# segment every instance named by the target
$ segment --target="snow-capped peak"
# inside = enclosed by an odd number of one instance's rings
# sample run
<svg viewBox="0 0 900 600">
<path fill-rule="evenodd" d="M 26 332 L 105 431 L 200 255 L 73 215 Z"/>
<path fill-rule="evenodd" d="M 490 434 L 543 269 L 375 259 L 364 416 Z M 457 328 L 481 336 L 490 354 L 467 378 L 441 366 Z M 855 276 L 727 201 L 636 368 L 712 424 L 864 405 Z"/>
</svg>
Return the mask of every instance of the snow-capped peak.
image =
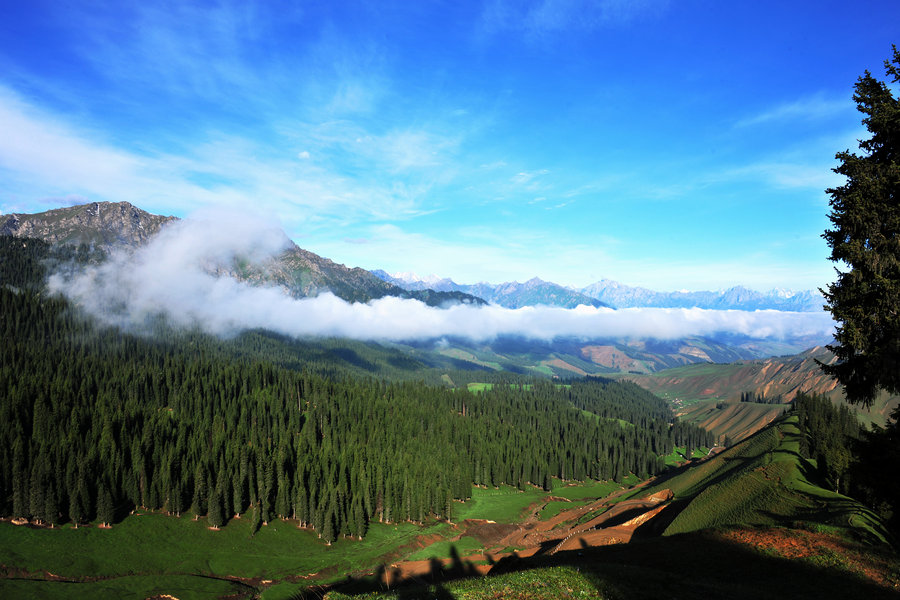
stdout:
<svg viewBox="0 0 900 600">
<path fill-rule="evenodd" d="M 407 283 L 435 284 L 444 280 L 445 279 L 433 274 L 422 277 L 413 272 L 398 272 L 391 274 L 391 277 L 397 280 Z"/>
</svg>

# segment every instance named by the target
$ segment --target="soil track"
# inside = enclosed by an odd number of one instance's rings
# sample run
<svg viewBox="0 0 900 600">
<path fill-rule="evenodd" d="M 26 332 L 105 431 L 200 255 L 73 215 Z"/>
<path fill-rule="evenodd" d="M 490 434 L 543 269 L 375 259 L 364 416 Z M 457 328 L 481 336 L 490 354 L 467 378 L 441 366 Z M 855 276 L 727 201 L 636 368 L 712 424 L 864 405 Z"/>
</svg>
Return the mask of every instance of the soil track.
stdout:
<svg viewBox="0 0 900 600">
<path fill-rule="evenodd" d="M 460 532 L 454 539 L 464 536 L 477 538 L 487 550 L 481 553 L 439 560 L 402 561 L 394 563 L 384 570 L 381 579 L 389 586 L 395 582 L 432 576 L 438 571 L 462 574 L 486 574 L 502 559 L 513 556 L 524 558 L 544 553 L 629 542 L 636 529 L 660 513 L 673 497 L 672 491 L 667 489 L 644 497 L 616 502 L 617 498 L 628 490 L 623 490 L 601 499 L 563 511 L 548 520 L 540 520 L 538 516 L 546 504 L 555 498 L 549 497 L 529 507 L 528 515 L 522 523 L 516 524 L 495 523 L 490 521 L 471 519 L 458 524 Z"/>
</svg>

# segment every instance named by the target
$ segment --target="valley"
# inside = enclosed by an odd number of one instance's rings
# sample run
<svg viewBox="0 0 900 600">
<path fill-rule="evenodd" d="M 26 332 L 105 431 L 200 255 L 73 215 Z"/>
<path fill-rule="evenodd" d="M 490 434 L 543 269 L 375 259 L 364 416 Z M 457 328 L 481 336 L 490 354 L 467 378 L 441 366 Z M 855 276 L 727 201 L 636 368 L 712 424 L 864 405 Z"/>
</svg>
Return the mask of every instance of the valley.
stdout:
<svg viewBox="0 0 900 600">
<path fill-rule="evenodd" d="M 5 3 L 0 22 L 0 600 L 900 600 L 900 60 L 898 0 L 859 3 L 506 0 L 399 2 L 90 1 Z"/>
<path fill-rule="evenodd" d="M 641 598 L 662 585 L 693 597 L 711 589 L 726 590 L 742 598 L 772 586 L 773 593 L 832 598 L 864 590 L 868 598 L 893 598 L 899 559 L 876 549 L 886 534 L 873 514 L 856 502 L 810 483 L 810 464 L 797 458 L 797 428 L 790 419 L 727 450 L 643 483 L 631 478 L 618 485 L 553 481 L 552 490 L 475 489 L 471 500 L 454 505 L 452 520 L 402 524 L 373 524 L 364 541 L 342 538 L 325 547 L 314 533 L 289 519 L 274 521 L 254 534 L 247 519 L 234 519 L 219 531 L 211 531 L 202 519 L 139 511 L 108 529 L 86 526 L 51 529 L 0 523 L 0 537 L 7 557 L 16 557 L 17 569 L 5 563 L 0 589 L 50 597 L 70 597 L 73 589 L 96 598 L 167 594 L 182 599 L 222 596 L 237 598 L 323 598 L 388 597 L 447 593 L 454 597 L 491 598 L 499 591 L 529 598 L 555 597 L 560 588 L 581 589 L 590 597 L 613 593 L 616 598 Z M 705 560 L 662 560 L 669 553 L 674 556 L 703 556 Z"/>
<path fill-rule="evenodd" d="M 97 205 L 4 220 L 0 245 L 0 307 L 3 339 L 15 340 L 0 350 L 0 424 L 0 591 L 4 596 L 120 598 L 331 598 L 435 594 L 493 597 L 495 585 L 526 598 L 554 597 L 533 582 L 551 581 L 593 597 L 638 598 L 681 577 L 658 562 L 644 589 L 604 566 L 624 559 L 639 579 L 649 574 L 633 552 L 655 553 L 686 544 L 698 553 L 738 543 L 741 560 L 767 565 L 772 559 L 758 544 L 793 545 L 808 532 L 834 551 L 825 558 L 809 545 L 802 551 L 814 566 L 802 585 L 829 598 L 815 576 L 817 560 L 836 560 L 841 569 L 827 581 L 828 594 L 857 583 L 879 598 L 895 587 L 896 556 L 884 553 L 894 540 L 870 508 L 830 490 L 843 474 L 807 457 L 793 400 L 813 393 L 829 406 L 845 406 L 838 386 L 817 367 L 834 359 L 820 346 L 792 356 L 759 357 L 764 340 L 730 334 L 665 338 L 496 335 L 486 340 L 461 337 L 374 339 L 290 335 L 264 327 L 212 329 L 205 318 L 186 318 L 167 307 L 136 310 L 114 293 L 98 314 L 89 295 L 68 293 L 89 277 L 117 281 L 142 250 L 159 244 L 177 223 L 126 205 Z M 200 258 L 201 268 L 185 272 L 196 280 L 242 286 L 257 298 L 325 299 L 352 307 L 434 300 L 428 311 L 511 310 L 466 297 L 462 291 L 398 290 L 294 246 L 259 258 L 252 246 Z M 899 399 L 884 394 L 861 421 L 883 425 Z M 725 585 L 710 573 L 696 573 L 693 590 L 752 585 L 749 575 Z M 880 560 L 859 583 L 857 562 Z"/>
</svg>

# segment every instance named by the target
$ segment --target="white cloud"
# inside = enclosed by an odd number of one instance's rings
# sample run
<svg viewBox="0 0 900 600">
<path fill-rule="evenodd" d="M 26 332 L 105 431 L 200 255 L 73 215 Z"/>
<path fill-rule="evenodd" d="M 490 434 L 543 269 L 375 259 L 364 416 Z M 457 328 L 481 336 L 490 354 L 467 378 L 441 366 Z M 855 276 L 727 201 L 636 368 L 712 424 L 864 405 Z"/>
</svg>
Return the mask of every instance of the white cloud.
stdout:
<svg viewBox="0 0 900 600">
<path fill-rule="evenodd" d="M 761 179 L 778 188 L 797 189 L 807 189 L 822 192 L 823 196 L 825 189 L 839 185 L 844 181 L 844 177 L 834 173 L 829 167 L 823 164 L 815 165 L 786 162 L 762 162 L 729 171 L 726 177 Z"/>
<path fill-rule="evenodd" d="M 29 178 L 39 178 L 46 181 L 47 186 L 56 188 L 75 187 L 93 192 L 104 188 L 120 186 L 123 181 L 137 177 L 144 164 L 139 157 L 120 152 L 109 144 L 88 140 L 94 134 L 78 131 L 60 121 L 38 111 L 4 88 L 0 87 L 0 130 L 3 134 L 0 138 L 0 167 Z"/>
<path fill-rule="evenodd" d="M 100 133 L 84 127 L 78 129 L 57 116 L 30 105 L 18 95 L 0 85 L 0 170 L 7 178 L 7 193 L 13 192 L 13 182 L 22 190 L 41 189 L 41 197 L 75 195 L 93 200 L 128 201 L 144 208 L 183 213 L 207 206 L 256 206 L 277 214 L 296 214 L 293 225 L 309 228 L 360 219 L 401 219 L 421 213 L 420 203 L 432 180 L 374 177 L 383 168 L 427 167 L 437 154 L 453 144 L 434 134 L 406 131 L 376 138 L 358 157 L 364 164 L 363 175 L 346 175 L 326 161 L 296 160 L 256 140 L 213 132 L 185 147 L 180 155 L 136 153 L 107 142 Z M 297 156 L 304 159 L 312 155 L 308 149 Z"/>
<path fill-rule="evenodd" d="M 533 183 L 538 178 L 549 173 L 549 170 L 545 169 L 534 171 L 523 171 L 518 173 L 511 178 L 511 182 L 517 185 L 522 185 L 524 186 Z"/>
<path fill-rule="evenodd" d="M 823 286 L 833 279 L 832 265 L 824 259 L 825 253 L 806 262 L 796 256 L 786 258 L 782 248 L 760 245 L 744 248 L 738 254 L 699 256 L 694 252 L 682 257 L 673 247 L 671 253 L 635 254 L 630 241 L 598 232 L 587 242 L 541 230 L 533 230 L 503 224 L 503 235 L 499 235 L 497 226 L 470 226 L 446 230 L 441 237 L 412 232 L 395 225 L 383 225 L 356 230 L 350 238 L 313 236 L 304 242 L 310 249 L 347 265 L 397 272 L 436 273 L 462 284 L 471 284 L 480 281 L 499 283 L 512 280 L 525 281 L 534 277 L 579 288 L 605 278 L 629 285 L 664 291 L 688 287 L 693 290 L 725 289 L 739 284 L 759 291 L 773 288 L 814 289 Z M 819 241 L 817 229 L 809 234 L 814 241 Z M 365 249 L 361 253 L 359 245 L 364 239 Z M 788 245 L 796 240 L 784 240 Z"/>
<path fill-rule="evenodd" d="M 215 272 L 227 272 L 235 258 L 248 259 L 260 265 L 277 254 L 288 243 L 275 224 L 232 214 L 224 218 L 210 213 L 169 226 L 149 244 L 131 253 L 122 253 L 69 279 L 56 275 L 51 278 L 51 289 L 65 294 L 100 319 L 125 326 L 140 327 L 151 317 L 164 314 L 174 325 L 199 326 L 215 334 L 231 334 L 247 328 L 264 328 L 295 336 L 336 336 L 368 340 L 390 340 L 435 339 L 453 335 L 481 341 L 508 334 L 548 340 L 560 336 L 586 338 L 614 338 L 629 337 L 666 339 L 731 332 L 752 337 L 780 339 L 808 335 L 827 336 L 834 327 L 827 313 L 746 312 L 693 309 L 608 309 L 583 306 L 573 309 L 530 307 L 513 310 L 494 306 L 478 307 L 458 305 L 443 309 L 429 307 L 418 301 L 387 297 L 364 304 L 350 304 L 328 293 L 315 298 L 294 299 L 278 288 L 252 286 L 225 275 L 216 277 Z"/>
<path fill-rule="evenodd" d="M 829 98 L 821 93 L 782 104 L 736 122 L 737 127 L 753 126 L 765 123 L 774 122 L 804 120 L 817 120 L 834 116 L 842 113 L 849 114 L 853 113 L 853 107 L 847 98 Z"/>
</svg>

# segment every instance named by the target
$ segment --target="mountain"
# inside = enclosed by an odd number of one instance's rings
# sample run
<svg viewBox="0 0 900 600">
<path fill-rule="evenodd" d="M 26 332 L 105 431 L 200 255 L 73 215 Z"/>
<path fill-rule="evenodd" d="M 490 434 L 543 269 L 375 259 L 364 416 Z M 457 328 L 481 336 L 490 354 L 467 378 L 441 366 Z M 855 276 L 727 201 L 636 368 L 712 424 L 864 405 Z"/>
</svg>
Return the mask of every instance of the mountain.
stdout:
<svg viewBox="0 0 900 600">
<path fill-rule="evenodd" d="M 607 591 L 628 590 L 614 597 L 755 598 L 760 596 L 806 598 L 895 598 L 898 561 L 884 545 L 890 538 L 872 509 L 830 490 L 838 485 L 813 443 L 836 439 L 833 427 L 817 437 L 806 424 L 830 421 L 794 415 L 728 449 L 714 448 L 708 432 L 674 421 L 667 403 L 634 385 L 597 378 L 559 384 L 485 372 L 437 370 L 441 384 L 403 375 L 426 365 L 378 345 L 327 340 L 310 344 L 256 330 L 224 340 L 198 331 L 159 330 L 152 340 L 75 317 L 67 299 L 37 292 L 49 244 L 0 236 L 0 338 L 13 342 L 0 345 L 0 530 L 0 597 L 69 597 L 75 585 L 83 597 L 257 597 L 274 589 L 284 597 L 354 598 L 392 586 L 391 597 L 542 598 L 611 596 Z M 394 369 L 397 382 L 376 377 L 381 360 Z M 683 465 L 665 466 L 677 454 L 699 457 Z M 492 577 L 453 582 L 458 575 L 489 573 Z M 396 587 L 426 581 L 430 588 Z"/>
<path fill-rule="evenodd" d="M 473 284 L 458 284 L 450 279 L 433 276 L 422 278 L 413 273 L 397 273 L 392 275 L 382 270 L 376 270 L 371 272 L 385 281 L 409 290 L 419 290 L 428 288 L 443 291 L 457 291 L 475 296 L 497 305 L 513 309 L 529 306 L 541 305 L 571 308 L 581 305 L 601 307 L 610 305 L 600 300 L 588 296 L 578 291 L 551 282 L 547 282 L 535 277 L 523 283 L 513 281 L 495 285 L 484 282 Z"/>
<path fill-rule="evenodd" d="M 86 245 L 108 251 L 116 247 L 142 245 L 158 233 L 165 224 L 176 221 L 176 217 L 153 215 L 126 202 L 115 203 L 100 202 L 50 210 L 41 213 L 0 215 L 0 235 L 34 238 L 53 244 Z"/>
<path fill-rule="evenodd" d="M 820 394 L 837 404 L 845 404 L 843 392 L 837 381 L 820 370 L 819 363 L 831 364 L 836 360 L 835 355 L 823 347 L 814 347 L 795 355 L 760 359 L 734 361 L 727 364 L 700 364 L 662 370 L 645 375 L 629 374 L 622 377 L 670 401 L 677 410 L 680 417 L 722 436 L 726 435 L 733 440 L 743 439 L 774 420 L 800 392 Z M 862 422 L 884 425 L 894 407 L 900 403 L 900 398 L 881 392 L 870 410 L 852 407 Z M 746 402 L 741 399 L 751 399 L 756 401 Z"/>
<path fill-rule="evenodd" d="M 603 279 L 579 290 L 589 296 L 619 308 L 641 307 L 688 308 L 754 310 L 764 310 L 768 309 L 803 312 L 817 312 L 822 310 L 824 299 L 818 291 L 808 290 L 798 292 L 776 289 L 763 293 L 740 286 L 736 286 L 723 291 L 686 291 L 660 292 L 638 287 L 631 287 L 615 281 Z"/>
<path fill-rule="evenodd" d="M 695 308 L 729 310 L 775 310 L 805 312 L 817 312 L 822 310 L 824 300 L 819 292 L 812 290 L 796 292 L 776 288 L 765 293 L 738 286 L 721 291 L 685 291 L 661 292 L 639 287 L 631 287 L 615 281 L 604 279 L 579 289 L 568 287 L 534 278 L 524 283 L 508 282 L 497 284 L 482 282 L 474 284 L 458 284 L 451 279 L 435 276 L 421 277 L 412 272 L 391 274 L 381 270 L 374 270 L 374 274 L 383 280 L 408 290 L 432 289 L 443 291 L 459 291 L 479 297 L 489 302 L 509 308 L 538 305 L 558 306 L 568 308 L 583 305 L 622 308 L 648 307 L 669 308 Z"/>
<path fill-rule="evenodd" d="M 649 376 L 628 376 L 627 378 L 658 394 L 665 393 L 670 396 L 677 393 L 682 400 L 687 401 L 710 399 L 729 401 L 740 401 L 742 393 L 749 392 L 764 398 L 780 397 L 784 402 L 789 402 L 800 392 L 816 393 L 837 399 L 843 396 L 836 381 L 821 370 L 818 362 L 830 364 L 835 361 L 834 355 L 824 347 L 814 347 L 804 352 L 791 356 L 751 360 L 739 360 L 729 364 L 705 365 L 703 369 L 688 367 L 661 371 Z"/>
<path fill-rule="evenodd" d="M 327 291 L 349 302 L 363 302 L 387 296 L 417 299 L 432 306 L 463 303 L 468 304 L 484 304 L 483 300 L 458 291 L 408 290 L 384 281 L 365 269 L 347 267 L 303 249 L 291 242 L 280 255 L 262 264 L 247 264 L 243 260 L 216 270 L 217 274 L 228 274 L 240 280 L 258 284 L 278 285 L 294 297 L 314 296 Z M 87 246 L 104 254 L 117 249 L 132 249 L 144 245 L 166 225 L 178 221 L 176 217 L 151 214 L 126 202 L 97 202 L 88 204 L 50 210 L 41 213 L 0 215 L 0 235 L 40 239 L 55 246 Z"/>
</svg>

